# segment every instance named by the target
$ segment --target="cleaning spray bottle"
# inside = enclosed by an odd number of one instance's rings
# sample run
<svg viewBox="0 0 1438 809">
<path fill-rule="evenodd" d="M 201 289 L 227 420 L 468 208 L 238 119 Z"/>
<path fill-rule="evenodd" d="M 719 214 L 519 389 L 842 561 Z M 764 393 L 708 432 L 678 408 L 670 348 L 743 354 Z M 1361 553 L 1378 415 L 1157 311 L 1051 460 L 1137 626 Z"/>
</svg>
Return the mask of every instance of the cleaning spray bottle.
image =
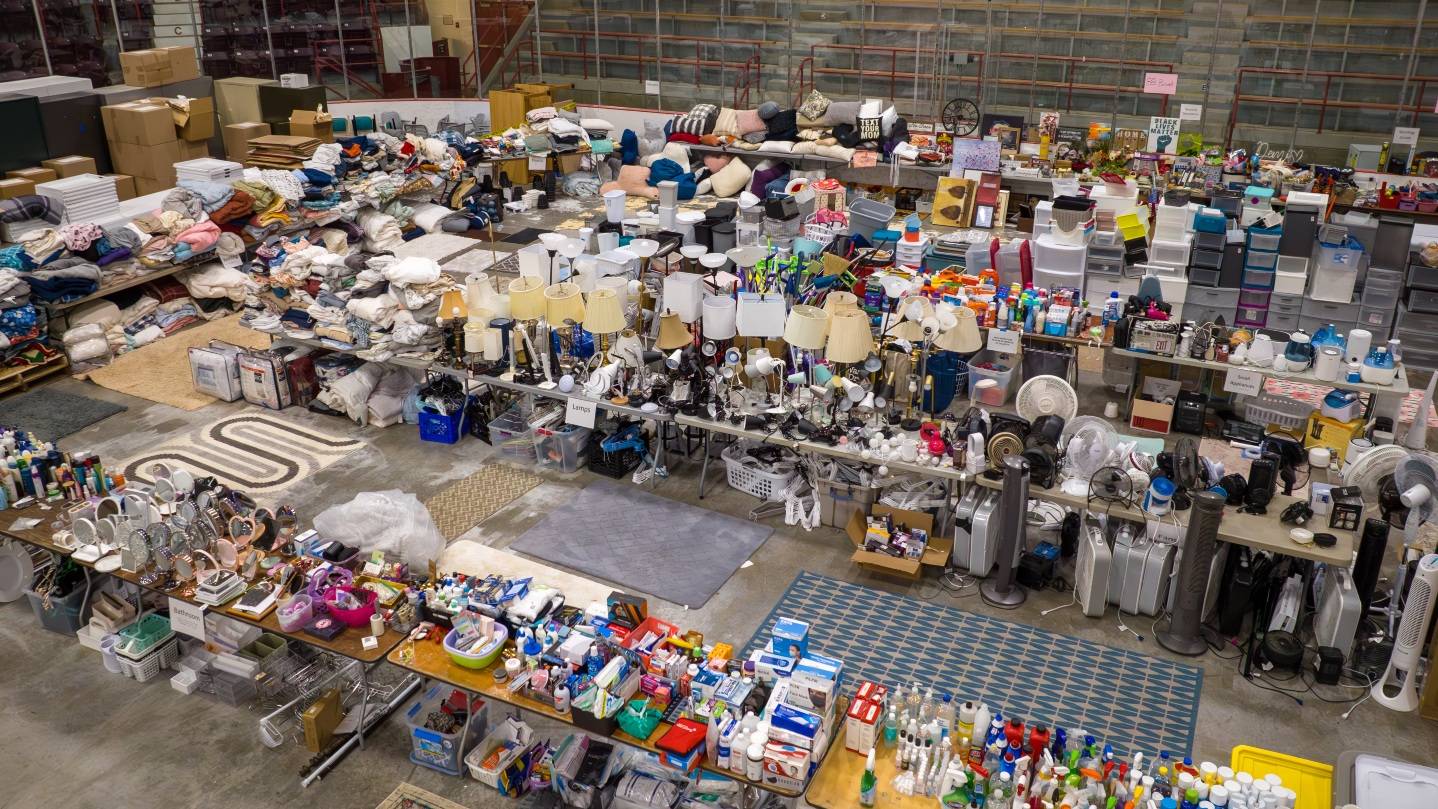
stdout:
<svg viewBox="0 0 1438 809">
<path fill-rule="evenodd" d="M 865 769 L 861 776 L 859 788 L 859 805 L 863 807 L 874 807 L 877 790 L 877 777 L 875 771 L 875 752 L 872 747 L 867 754 Z"/>
</svg>

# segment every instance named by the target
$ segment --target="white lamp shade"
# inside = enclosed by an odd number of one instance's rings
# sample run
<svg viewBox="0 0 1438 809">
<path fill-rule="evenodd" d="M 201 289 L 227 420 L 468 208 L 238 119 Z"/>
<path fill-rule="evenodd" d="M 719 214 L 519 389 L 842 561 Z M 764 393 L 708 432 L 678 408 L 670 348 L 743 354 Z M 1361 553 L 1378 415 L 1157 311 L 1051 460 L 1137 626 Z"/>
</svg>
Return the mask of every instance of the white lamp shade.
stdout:
<svg viewBox="0 0 1438 809">
<path fill-rule="evenodd" d="M 702 314 L 703 288 L 703 276 L 687 273 L 673 273 L 665 277 L 662 294 L 662 304 L 665 310 L 677 313 L 684 323 L 692 323 L 700 319 Z"/>
<path fill-rule="evenodd" d="M 610 289 L 614 290 L 622 307 L 628 305 L 629 291 L 629 279 L 621 276 L 606 276 L 608 277 L 599 278 L 596 283 L 596 289 Z"/>
<path fill-rule="evenodd" d="M 788 316 L 783 337 L 786 343 L 793 347 L 810 350 L 819 350 L 825 346 L 829 323 L 829 313 L 817 307 L 801 304 L 793 307 Z"/>
<path fill-rule="evenodd" d="M 559 246 L 559 254 L 567 258 L 573 259 L 584 253 L 586 244 L 579 239 L 571 238 L 566 238 Z"/>
<path fill-rule="evenodd" d="M 736 336 L 736 316 L 737 310 L 735 298 L 727 296 L 710 295 L 703 300 L 703 310 L 702 333 L 705 338 L 715 340 L 727 340 Z"/>
<path fill-rule="evenodd" d="M 545 311 L 545 285 L 542 279 L 536 276 L 522 276 L 511 281 L 509 287 L 511 317 L 517 320 L 535 320 L 541 318 Z"/>
<path fill-rule="evenodd" d="M 742 293 L 738 298 L 736 321 L 738 335 L 749 337 L 779 338 L 783 336 L 787 314 L 784 297 L 778 294 Z"/>
<path fill-rule="evenodd" d="M 644 238 L 637 238 L 631 240 L 626 247 L 630 251 L 641 258 L 646 259 L 650 258 L 658 252 L 660 245 L 656 240 Z"/>
<path fill-rule="evenodd" d="M 942 332 L 934 343 L 936 348 L 959 353 L 971 353 L 979 350 L 982 346 L 982 340 L 979 331 L 975 311 L 967 307 L 958 307 L 952 312 L 957 321 L 955 326 Z"/>
<path fill-rule="evenodd" d="M 680 246 L 679 251 L 684 258 L 694 260 L 708 253 L 708 248 L 702 245 L 696 244 L 689 244 Z"/>
<path fill-rule="evenodd" d="M 699 263 L 707 269 L 716 270 L 725 266 L 728 262 L 728 257 L 721 253 L 711 253 L 707 252 L 699 257 Z"/>
<path fill-rule="evenodd" d="M 551 258 L 542 244 L 534 243 L 521 248 L 516 254 L 519 265 L 519 272 L 522 277 L 548 278 Z"/>
<path fill-rule="evenodd" d="M 831 314 L 826 349 L 826 357 L 829 361 L 839 363 L 851 363 L 863 361 L 875 347 L 868 316 L 860 310 L 841 310 Z"/>
<path fill-rule="evenodd" d="M 558 252 L 565 242 L 568 241 L 568 237 L 558 233 L 551 232 L 539 234 L 539 241 L 546 251 Z"/>
<path fill-rule="evenodd" d="M 598 334 L 608 334 L 620 332 L 626 325 L 622 303 L 614 289 L 597 289 L 588 295 L 583 326 L 587 331 Z"/>
<path fill-rule="evenodd" d="M 732 248 L 725 253 L 738 267 L 743 268 L 753 267 L 767 256 L 768 250 L 764 247 L 752 245 Z"/>
<path fill-rule="evenodd" d="M 471 274 L 465 278 L 465 296 L 466 306 L 471 309 L 485 309 L 484 303 L 494 295 L 493 281 L 487 273 L 481 272 Z"/>
</svg>

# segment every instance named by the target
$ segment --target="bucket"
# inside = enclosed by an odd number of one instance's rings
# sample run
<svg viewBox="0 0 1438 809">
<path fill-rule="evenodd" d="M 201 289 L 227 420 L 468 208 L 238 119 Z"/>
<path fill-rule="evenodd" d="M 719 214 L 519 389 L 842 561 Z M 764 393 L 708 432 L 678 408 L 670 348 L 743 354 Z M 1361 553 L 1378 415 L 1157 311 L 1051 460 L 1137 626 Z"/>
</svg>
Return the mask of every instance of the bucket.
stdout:
<svg viewBox="0 0 1438 809">
<path fill-rule="evenodd" d="M 947 409 L 957 393 L 959 378 L 962 374 L 967 382 L 967 368 L 956 353 L 945 351 L 931 354 L 926 365 L 926 371 L 933 378 L 932 389 L 924 393 L 923 408 L 926 412 L 941 413 Z"/>
<path fill-rule="evenodd" d="M 866 241 L 871 241 L 875 230 L 885 229 L 897 210 L 891 205 L 878 202 L 868 198 L 855 199 L 849 206 L 850 224 L 850 234 L 862 236 Z"/>
<path fill-rule="evenodd" d="M 610 231 L 597 234 L 597 239 L 600 253 L 606 252 L 618 249 L 620 234 L 615 232 Z"/>
<path fill-rule="evenodd" d="M 625 217 L 625 213 L 627 193 L 623 190 L 615 189 L 603 193 L 605 204 L 606 218 L 609 223 L 620 224 Z"/>
</svg>

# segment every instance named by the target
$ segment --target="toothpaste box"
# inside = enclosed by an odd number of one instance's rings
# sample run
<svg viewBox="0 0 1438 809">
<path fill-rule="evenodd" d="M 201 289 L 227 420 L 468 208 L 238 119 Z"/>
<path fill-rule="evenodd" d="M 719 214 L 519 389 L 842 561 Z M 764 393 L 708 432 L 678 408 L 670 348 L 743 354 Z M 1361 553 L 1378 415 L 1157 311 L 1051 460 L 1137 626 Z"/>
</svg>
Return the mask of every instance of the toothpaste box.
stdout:
<svg viewBox="0 0 1438 809">
<path fill-rule="evenodd" d="M 845 722 L 845 745 L 848 750 L 864 755 L 877 744 L 880 723 L 883 711 L 879 704 L 856 698 L 850 703 Z"/>
<path fill-rule="evenodd" d="M 790 677 L 796 662 L 793 658 L 765 651 L 754 651 L 748 660 L 753 664 L 756 678 L 763 683 L 771 683 L 781 677 Z"/>
<path fill-rule="evenodd" d="M 809 751 L 792 745 L 770 742 L 764 747 L 763 772 L 763 781 L 766 785 L 798 792 L 803 789 L 807 781 L 810 759 Z"/>
<path fill-rule="evenodd" d="M 771 650 L 796 659 L 808 654 L 807 640 L 810 626 L 804 622 L 788 618 L 780 617 L 776 622 L 771 633 Z"/>
<path fill-rule="evenodd" d="M 886 703 L 888 690 L 886 686 L 869 681 L 863 680 L 859 684 L 856 690 L 855 699 L 871 702 L 882 706 Z"/>
</svg>

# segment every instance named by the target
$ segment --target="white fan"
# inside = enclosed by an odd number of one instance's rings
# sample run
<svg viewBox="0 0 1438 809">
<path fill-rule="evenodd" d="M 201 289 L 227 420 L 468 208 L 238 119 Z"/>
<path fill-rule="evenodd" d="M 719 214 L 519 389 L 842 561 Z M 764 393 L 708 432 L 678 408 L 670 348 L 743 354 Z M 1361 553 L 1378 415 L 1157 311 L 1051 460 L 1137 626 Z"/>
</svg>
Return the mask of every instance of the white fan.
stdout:
<svg viewBox="0 0 1438 809">
<path fill-rule="evenodd" d="M 1060 446 L 1064 453 L 1062 469 L 1066 492 L 1072 487 L 1070 493 L 1081 496 L 1088 492 L 1088 483 L 1095 473 L 1106 464 L 1119 437 L 1114 427 L 1102 418 L 1094 416 L 1079 416 L 1067 422 L 1060 438 Z"/>
<path fill-rule="evenodd" d="M 1048 415 L 1056 415 L 1067 421 L 1074 418 L 1078 409 L 1078 399 L 1075 391 L 1064 379 L 1049 375 L 1040 375 L 1025 381 L 1019 390 L 1016 399 L 1016 407 L 1019 415 L 1031 422 L 1041 416 Z"/>
<path fill-rule="evenodd" d="M 1347 464 L 1342 473 L 1344 486 L 1359 486 L 1366 501 L 1377 502 L 1382 478 L 1387 475 L 1393 473 L 1400 462 L 1409 455 L 1408 451 L 1396 445 L 1384 445 L 1371 448 L 1357 459 Z"/>
<path fill-rule="evenodd" d="M 1420 703 L 1416 688 L 1417 670 L 1421 651 L 1426 641 L 1435 600 L 1438 600 L 1438 554 L 1428 554 L 1419 561 L 1417 573 L 1411 584 L 1402 619 L 1396 634 L 1393 651 L 1384 674 L 1372 688 L 1371 695 L 1374 701 L 1396 711 L 1414 711 Z"/>
<path fill-rule="evenodd" d="M 1408 508 L 1408 515 L 1404 528 L 1405 544 L 1412 544 L 1420 525 L 1432 518 L 1434 511 L 1438 506 L 1438 461 L 1429 455 L 1413 452 L 1399 462 L 1393 472 L 1394 481 L 1404 506 Z"/>
</svg>

